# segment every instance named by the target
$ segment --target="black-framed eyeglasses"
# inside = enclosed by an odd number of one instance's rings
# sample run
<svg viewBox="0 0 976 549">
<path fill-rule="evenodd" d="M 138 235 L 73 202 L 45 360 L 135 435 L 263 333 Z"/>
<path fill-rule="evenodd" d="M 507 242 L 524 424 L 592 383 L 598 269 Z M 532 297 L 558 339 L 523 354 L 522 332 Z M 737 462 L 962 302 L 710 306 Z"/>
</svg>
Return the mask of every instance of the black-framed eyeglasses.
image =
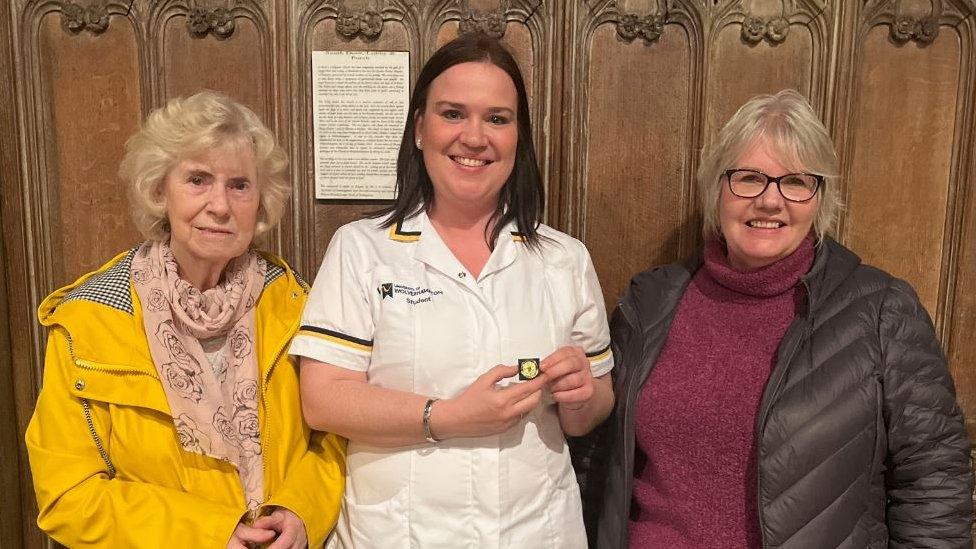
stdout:
<svg viewBox="0 0 976 549">
<path fill-rule="evenodd" d="M 806 202 L 813 198 L 819 189 L 825 182 L 824 177 L 820 175 L 807 173 L 792 173 L 777 177 L 773 177 L 759 171 L 746 169 L 729 169 L 724 172 L 731 192 L 736 196 L 744 198 L 754 198 L 763 194 L 771 183 L 775 183 L 778 191 L 784 199 L 794 202 Z"/>
</svg>

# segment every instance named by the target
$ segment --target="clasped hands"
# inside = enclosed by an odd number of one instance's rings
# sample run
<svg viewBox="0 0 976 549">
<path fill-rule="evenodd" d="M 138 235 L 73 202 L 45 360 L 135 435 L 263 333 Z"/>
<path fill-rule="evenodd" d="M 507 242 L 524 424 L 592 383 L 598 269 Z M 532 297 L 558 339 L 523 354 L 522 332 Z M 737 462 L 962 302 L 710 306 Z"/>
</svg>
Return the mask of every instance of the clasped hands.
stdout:
<svg viewBox="0 0 976 549">
<path fill-rule="evenodd" d="M 524 415 L 532 411 L 541 402 L 543 389 L 550 391 L 554 401 L 562 407 L 572 410 L 581 409 L 594 395 L 593 379 L 589 362 L 582 349 L 576 346 L 566 346 L 558 349 L 543 359 L 540 365 L 541 372 L 536 378 L 502 387 L 497 384 L 518 374 L 517 366 L 497 365 L 477 378 L 474 383 L 456 398 L 438 401 L 431 411 L 431 431 L 436 439 L 485 436 L 502 433 L 518 423 Z"/>
<path fill-rule="evenodd" d="M 249 525 L 242 522 L 237 525 L 227 545 L 227 549 L 250 549 L 256 547 L 265 547 L 269 549 L 301 549 L 307 546 L 307 535 L 303 521 L 293 512 L 284 508 L 277 508 L 270 514 L 257 518 Z"/>
</svg>

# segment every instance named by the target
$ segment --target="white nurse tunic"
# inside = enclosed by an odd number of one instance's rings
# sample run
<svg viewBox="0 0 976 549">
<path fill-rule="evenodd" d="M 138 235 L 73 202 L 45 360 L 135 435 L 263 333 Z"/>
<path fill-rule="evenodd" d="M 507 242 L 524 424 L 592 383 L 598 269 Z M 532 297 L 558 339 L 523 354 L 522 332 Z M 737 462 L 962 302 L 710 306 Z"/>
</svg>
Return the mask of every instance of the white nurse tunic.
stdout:
<svg viewBox="0 0 976 549">
<path fill-rule="evenodd" d="M 472 277 L 441 240 L 424 212 L 397 226 L 383 229 L 377 220 L 362 220 L 343 226 L 335 234 L 311 290 L 299 333 L 291 344 L 290 353 L 365 373 L 371 384 L 439 398 L 456 397 L 482 374 L 497 364 L 515 365 L 520 358 L 543 358 L 564 345 L 580 345 L 589 357 L 594 377 L 608 373 L 613 365 L 603 297 L 588 253 L 581 242 L 543 225 L 538 232 L 544 239 L 541 253 L 528 248 L 512 226 L 503 231 L 479 278 Z M 586 546 L 579 491 L 554 403 L 548 399 L 502 435 L 459 439 L 392 449 L 349 441 L 345 501 L 331 546 L 349 548 L 390 547 L 449 548 L 582 548 Z"/>
</svg>

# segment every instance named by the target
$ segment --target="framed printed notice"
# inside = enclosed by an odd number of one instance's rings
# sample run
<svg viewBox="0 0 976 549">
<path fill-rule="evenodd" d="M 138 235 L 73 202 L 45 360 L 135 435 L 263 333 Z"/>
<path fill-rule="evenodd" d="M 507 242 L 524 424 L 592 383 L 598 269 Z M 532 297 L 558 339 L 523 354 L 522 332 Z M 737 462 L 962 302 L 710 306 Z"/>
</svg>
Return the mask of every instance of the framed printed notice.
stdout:
<svg viewBox="0 0 976 549">
<path fill-rule="evenodd" d="M 409 105 L 409 52 L 358 52 L 316 51 L 312 54 L 315 184 L 315 199 L 393 200 L 395 192 L 396 160 Z"/>
</svg>

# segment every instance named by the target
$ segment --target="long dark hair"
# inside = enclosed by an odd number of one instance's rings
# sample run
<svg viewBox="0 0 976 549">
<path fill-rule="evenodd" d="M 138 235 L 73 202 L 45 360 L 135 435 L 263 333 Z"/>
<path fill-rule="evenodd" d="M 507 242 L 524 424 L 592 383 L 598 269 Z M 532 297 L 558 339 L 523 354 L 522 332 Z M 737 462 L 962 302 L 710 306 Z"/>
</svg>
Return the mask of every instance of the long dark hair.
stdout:
<svg viewBox="0 0 976 549">
<path fill-rule="evenodd" d="M 497 40 L 479 33 L 461 35 L 438 49 L 422 68 L 411 97 L 408 114 L 397 160 L 396 198 L 393 205 L 370 215 L 374 218 L 384 217 L 383 226 L 389 227 L 430 208 L 434 199 L 434 190 L 423 160 L 422 153 L 415 145 L 416 114 L 425 112 L 428 90 L 433 80 L 449 68 L 466 62 L 489 62 L 510 76 L 517 92 L 517 123 L 518 137 L 513 170 L 499 194 L 490 235 L 486 232 L 486 242 L 492 248 L 505 225 L 514 220 L 519 232 L 529 246 L 538 247 L 540 236 L 537 231 L 544 207 L 544 191 L 533 142 L 527 95 L 521 72 L 514 58 Z"/>
</svg>

